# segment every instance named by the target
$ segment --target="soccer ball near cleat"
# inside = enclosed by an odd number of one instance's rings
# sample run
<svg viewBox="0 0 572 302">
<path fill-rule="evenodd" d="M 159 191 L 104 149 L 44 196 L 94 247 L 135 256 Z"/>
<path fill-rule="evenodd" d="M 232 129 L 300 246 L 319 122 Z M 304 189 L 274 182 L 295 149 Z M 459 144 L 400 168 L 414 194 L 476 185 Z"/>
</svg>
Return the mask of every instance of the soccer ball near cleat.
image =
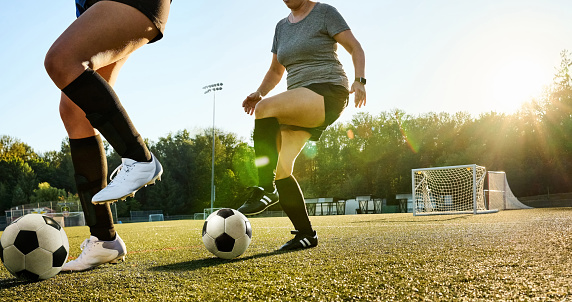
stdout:
<svg viewBox="0 0 572 302">
<path fill-rule="evenodd" d="M 59 273 L 67 259 L 69 254 L 69 246 L 68 239 L 64 230 L 56 221 L 49 217 L 39 214 L 29 214 L 19 218 L 10 224 L 4 231 L 0 239 L 0 257 L 7 270 L 13 275 L 18 278 L 34 281 L 47 279 L 52 277 Z"/>
<path fill-rule="evenodd" d="M 202 234 L 202 238 L 206 248 L 217 257 L 225 259 L 233 259 L 243 254 L 250 244 L 252 235 L 252 229 L 249 220 L 241 213 L 233 209 L 226 208 L 217 210 L 208 216 L 203 226 Z"/>
</svg>

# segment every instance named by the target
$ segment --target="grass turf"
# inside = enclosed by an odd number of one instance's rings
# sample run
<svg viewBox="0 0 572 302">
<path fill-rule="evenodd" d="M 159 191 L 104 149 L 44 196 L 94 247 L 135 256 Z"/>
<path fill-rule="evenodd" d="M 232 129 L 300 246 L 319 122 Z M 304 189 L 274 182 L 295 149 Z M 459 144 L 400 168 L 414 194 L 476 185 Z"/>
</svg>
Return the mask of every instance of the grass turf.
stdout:
<svg viewBox="0 0 572 302">
<path fill-rule="evenodd" d="M 221 260 L 212 256 L 203 246 L 201 237 L 202 221 L 172 221 L 116 225 L 117 229 L 127 245 L 129 252 L 126 263 L 102 266 L 90 271 L 58 275 L 45 281 L 29 283 L 13 278 L 5 268 L 0 269 L 0 301 L 22 300 L 75 301 L 259 301 L 348 301 L 353 300 L 370 301 L 415 300 L 438 301 L 563 300 L 572 299 L 572 208 L 541 209 L 506 211 L 493 214 L 414 217 L 410 214 L 388 214 L 310 217 L 321 241 L 317 248 L 278 254 L 276 249 L 292 237 L 289 233 L 291 225 L 287 218 L 252 218 L 253 240 L 245 254 L 235 260 Z M 80 255 L 79 245 L 88 235 L 87 227 L 65 228 L 70 240 L 70 257 Z"/>
</svg>

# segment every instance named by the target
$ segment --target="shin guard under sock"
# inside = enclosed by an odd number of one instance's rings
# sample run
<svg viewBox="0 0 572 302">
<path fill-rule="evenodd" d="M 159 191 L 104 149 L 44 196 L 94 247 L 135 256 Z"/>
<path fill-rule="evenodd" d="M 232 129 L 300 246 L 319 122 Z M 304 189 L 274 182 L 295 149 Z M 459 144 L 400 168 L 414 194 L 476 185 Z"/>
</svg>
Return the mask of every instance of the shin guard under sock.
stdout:
<svg viewBox="0 0 572 302">
<path fill-rule="evenodd" d="M 77 78 L 62 90 L 71 100 L 83 110 L 92 126 L 100 132 L 121 157 L 128 158 L 141 162 L 147 162 L 151 160 L 151 155 L 143 139 L 136 130 L 125 110 L 122 106 L 112 87 L 96 72 L 88 68 Z"/>
<path fill-rule="evenodd" d="M 277 119 L 271 116 L 270 118 L 256 119 L 253 135 L 255 153 L 259 179 L 259 186 L 270 193 L 275 191 L 274 181 L 275 177 L 275 171 L 278 159 L 278 151 L 276 142 L 280 127 Z"/>
<path fill-rule="evenodd" d="M 115 232 L 112 215 L 109 204 L 96 205 L 92 204 L 91 200 L 94 195 L 106 186 L 107 166 L 105 152 L 101 138 L 100 139 L 99 135 L 80 139 L 69 139 L 71 154 L 75 175 L 76 186 L 85 217 L 86 223 L 90 228 L 91 235 L 95 236 L 99 239 L 108 241 L 115 239 Z"/>
<path fill-rule="evenodd" d="M 289 218 L 298 232 L 305 234 L 312 234 L 313 231 L 306 208 L 304 198 L 301 190 L 295 178 L 292 175 L 284 179 L 276 180 L 276 186 L 280 197 L 279 202 L 282 208 Z"/>
</svg>

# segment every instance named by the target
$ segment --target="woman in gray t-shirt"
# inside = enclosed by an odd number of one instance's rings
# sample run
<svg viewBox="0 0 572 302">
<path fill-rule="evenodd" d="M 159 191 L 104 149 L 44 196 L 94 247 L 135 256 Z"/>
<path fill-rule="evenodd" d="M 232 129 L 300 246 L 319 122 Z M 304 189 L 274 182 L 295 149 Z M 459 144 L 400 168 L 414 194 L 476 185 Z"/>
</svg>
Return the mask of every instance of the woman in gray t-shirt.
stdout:
<svg viewBox="0 0 572 302">
<path fill-rule="evenodd" d="M 250 188 L 250 194 L 246 201 L 238 210 L 247 215 L 255 215 L 280 202 L 281 207 L 291 220 L 296 230 L 292 232 L 296 237 L 282 246 L 280 250 L 287 250 L 313 247 L 318 245 L 317 235 L 311 225 L 306 209 L 303 195 L 292 173 L 295 159 L 308 140 L 318 140 L 322 132 L 339 117 L 346 106 L 349 93 L 355 93 L 354 103 L 357 108 L 366 104 L 365 79 L 365 54 L 360 44 L 353 35 L 347 23 L 335 8 L 327 4 L 305 0 L 283 0 L 291 12 L 288 17 L 280 20 L 276 26 L 272 49 L 273 56 L 270 67 L 258 89 L 244 100 L 242 105 L 246 113 L 255 115 L 255 126 L 253 135 L 259 179 L 259 186 Z M 355 79 L 351 86 L 336 53 L 338 42 L 352 55 Z M 287 73 L 287 91 L 263 99 L 281 80 L 285 70 Z"/>
</svg>

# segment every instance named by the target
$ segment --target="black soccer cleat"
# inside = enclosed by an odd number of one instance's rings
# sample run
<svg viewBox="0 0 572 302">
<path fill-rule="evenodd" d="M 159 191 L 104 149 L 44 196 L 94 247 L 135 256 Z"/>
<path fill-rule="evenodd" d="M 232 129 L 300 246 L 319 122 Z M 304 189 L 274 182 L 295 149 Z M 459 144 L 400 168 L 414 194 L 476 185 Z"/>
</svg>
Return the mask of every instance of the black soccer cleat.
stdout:
<svg viewBox="0 0 572 302">
<path fill-rule="evenodd" d="M 309 248 L 316 247 L 318 244 L 318 239 L 316 230 L 309 234 L 303 234 L 298 231 L 292 231 L 290 232 L 296 236 L 293 239 L 284 244 L 279 250 L 284 251 L 289 250 L 293 250 Z"/>
<path fill-rule="evenodd" d="M 271 206 L 277 204 L 279 200 L 279 197 L 277 191 L 271 193 L 266 191 L 260 187 L 249 187 L 249 196 L 244 204 L 240 207 L 237 210 L 246 216 L 250 216 L 255 215 L 261 213 Z"/>
</svg>

